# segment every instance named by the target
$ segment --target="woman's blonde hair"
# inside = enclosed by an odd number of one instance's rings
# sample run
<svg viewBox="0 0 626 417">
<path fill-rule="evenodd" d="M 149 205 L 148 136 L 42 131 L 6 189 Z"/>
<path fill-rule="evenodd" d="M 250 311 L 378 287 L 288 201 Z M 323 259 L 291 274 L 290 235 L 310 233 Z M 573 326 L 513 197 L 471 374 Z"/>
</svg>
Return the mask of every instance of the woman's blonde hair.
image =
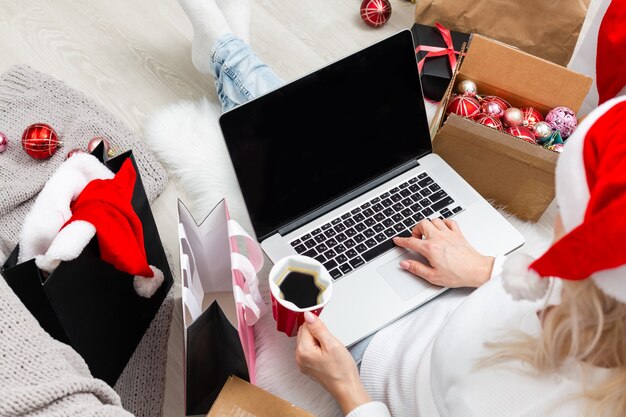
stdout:
<svg viewBox="0 0 626 417">
<path fill-rule="evenodd" d="M 521 332 L 514 333 L 510 339 L 502 342 L 487 342 L 487 347 L 493 349 L 493 355 L 481 361 L 479 367 L 493 365 L 511 360 L 520 360 L 529 364 L 539 373 L 550 373 L 559 371 L 566 360 L 572 358 L 582 363 L 611 369 L 610 378 L 595 386 L 585 386 L 582 395 L 591 400 L 587 413 L 596 416 L 626 417 L 626 305 L 608 296 L 597 287 L 590 278 L 582 281 L 563 281 L 561 303 L 546 310 L 539 316 L 542 321 L 542 334 L 537 338 Z"/>
</svg>

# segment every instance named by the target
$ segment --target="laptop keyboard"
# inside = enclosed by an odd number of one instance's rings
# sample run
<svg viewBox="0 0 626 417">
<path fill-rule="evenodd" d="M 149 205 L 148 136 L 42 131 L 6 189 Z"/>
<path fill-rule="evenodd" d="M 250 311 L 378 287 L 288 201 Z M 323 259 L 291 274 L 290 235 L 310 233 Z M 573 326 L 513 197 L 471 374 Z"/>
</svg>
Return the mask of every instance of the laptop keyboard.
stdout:
<svg viewBox="0 0 626 417">
<path fill-rule="evenodd" d="M 338 279 L 395 247 L 392 238 L 398 236 L 408 237 L 416 223 L 425 218 L 448 218 L 464 210 L 426 173 L 422 173 L 380 194 L 360 206 L 333 219 L 320 227 L 309 232 L 290 242 L 297 253 L 317 259 L 325 266 L 334 280 Z"/>
</svg>

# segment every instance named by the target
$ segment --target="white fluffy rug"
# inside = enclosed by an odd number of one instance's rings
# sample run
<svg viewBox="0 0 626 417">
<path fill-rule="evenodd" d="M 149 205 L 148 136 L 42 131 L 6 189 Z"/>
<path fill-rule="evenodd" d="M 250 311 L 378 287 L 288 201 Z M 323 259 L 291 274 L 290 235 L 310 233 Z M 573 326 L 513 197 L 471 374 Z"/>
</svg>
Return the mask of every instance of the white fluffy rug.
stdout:
<svg viewBox="0 0 626 417">
<path fill-rule="evenodd" d="M 213 206 L 224 197 L 228 202 L 232 217 L 252 234 L 252 229 L 219 126 L 217 117 L 222 113 L 219 104 L 206 100 L 195 102 L 181 102 L 163 109 L 151 117 L 145 133 L 147 143 L 165 165 L 178 184 L 179 190 L 185 195 L 184 199 L 195 218 L 202 219 Z M 333 400 L 321 387 L 299 372 L 296 366 L 294 356 L 295 340 L 274 330 L 274 322 L 271 314 L 265 314 L 256 326 L 258 385 L 273 393 L 318 416 L 342 416 L 341 412 Z M 551 239 L 551 227 L 549 223 L 549 215 L 536 224 L 523 222 L 501 211 L 520 231 L 526 238 L 524 251 L 536 256 L 544 252 Z M 261 290 L 267 302 L 268 293 L 266 279 L 271 264 L 267 262 L 260 274 Z M 429 117 L 432 117 L 433 107 L 429 105 Z"/>
</svg>

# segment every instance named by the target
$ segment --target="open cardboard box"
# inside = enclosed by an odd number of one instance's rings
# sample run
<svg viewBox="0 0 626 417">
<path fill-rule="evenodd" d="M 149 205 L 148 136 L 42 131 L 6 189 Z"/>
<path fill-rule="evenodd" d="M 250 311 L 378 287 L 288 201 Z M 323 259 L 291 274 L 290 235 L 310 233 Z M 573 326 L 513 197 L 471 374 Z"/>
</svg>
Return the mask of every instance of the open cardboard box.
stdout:
<svg viewBox="0 0 626 417">
<path fill-rule="evenodd" d="M 313 417 L 313 415 L 278 397 L 260 388 L 232 375 L 223 387 L 208 414 L 207 417 L 274 417 L 278 416 L 285 417 Z"/>
<path fill-rule="evenodd" d="M 472 38 L 470 47 L 451 82 L 431 126 L 434 152 L 439 155 L 485 198 L 523 220 L 538 221 L 555 196 L 554 175 L 558 153 L 554 152 L 454 114 L 446 118 L 445 111 L 448 102 L 458 83 L 466 78 L 475 82 L 481 95 L 496 95 L 506 100 L 514 107 L 534 107 L 544 115 L 555 106 L 567 106 L 577 113 L 592 83 L 591 78 L 521 51 L 503 43 L 475 34 Z"/>
</svg>

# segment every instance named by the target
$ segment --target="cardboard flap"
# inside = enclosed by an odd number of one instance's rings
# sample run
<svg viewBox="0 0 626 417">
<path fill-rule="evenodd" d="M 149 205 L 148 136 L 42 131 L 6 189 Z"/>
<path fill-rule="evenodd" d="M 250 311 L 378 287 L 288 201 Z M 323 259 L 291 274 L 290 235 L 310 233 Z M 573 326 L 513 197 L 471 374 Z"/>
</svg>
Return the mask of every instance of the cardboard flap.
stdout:
<svg viewBox="0 0 626 417">
<path fill-rule="evenodd" d="M 313 417 L 311 414 L 276 396 L 258 387 L 246 382 L 235 376 L 231 376 L 225 384 L 207 417 L 273 417 L 277 416 L 286 417 Z"/>
<path fill-rule="evenodd" d="M 478 82 L 480 91 L 486 89 L 505 92 L 504 96 L 511 99 L 511 105 L 533 105 L 545 111 L 558 106 L 567 106 L 577 113 L 592 84 L 592 78 L 572 71 L 563 71 L 564 67 L 534 56 L 495 40 L 479 35 L 474 35 L 468 52 L 463 61 L 461 69 L 463 77 Z"/>
<path fill-rule="evenodd" d="M 455 114 L 451 114 L 437 135 L 437 140 L 445 140 L 448 138 L 466 142 L 478 147 L 491 150 L 534 168 L 550 173 L 554 172 L 556 162 L 559 154 L 530 143 L 492 128 L 479 124 Z"/>
</svg>

